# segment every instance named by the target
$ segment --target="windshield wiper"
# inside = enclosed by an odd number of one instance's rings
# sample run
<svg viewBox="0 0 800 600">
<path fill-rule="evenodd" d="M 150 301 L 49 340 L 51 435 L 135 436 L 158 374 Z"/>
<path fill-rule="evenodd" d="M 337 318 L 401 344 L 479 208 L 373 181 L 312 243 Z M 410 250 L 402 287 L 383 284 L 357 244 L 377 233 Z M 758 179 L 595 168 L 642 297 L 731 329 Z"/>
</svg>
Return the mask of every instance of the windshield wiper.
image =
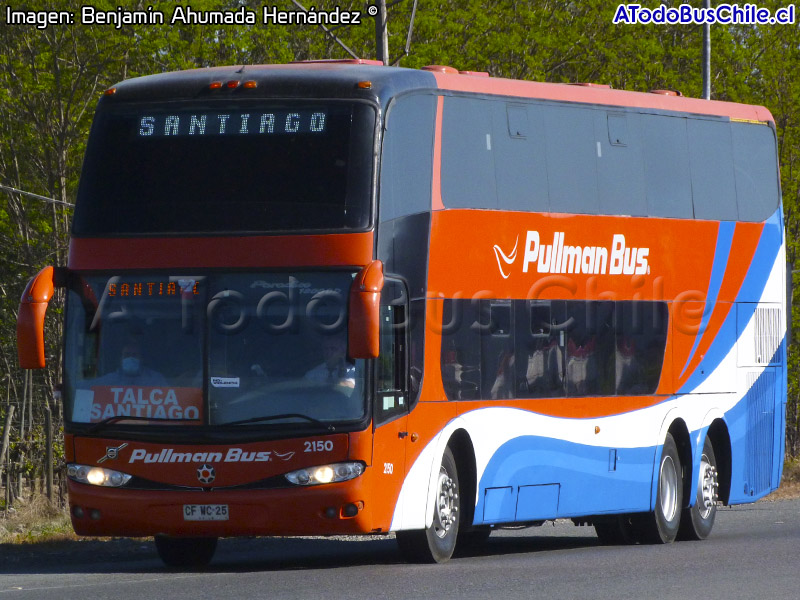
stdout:
<svg viewBox="0 0 800 600">
<path fill-rule="evenodd" d="M 335 427 L 331 424 L 327 424 L 315 418 L 305 415 L 297 413 L 287 413 L 283 414 L 273 415 L 258 417 L 256 417 L 220 424 L 222 426 L 229 426 L 264 422 L 283 419 L 294 418 L 298 418 L 327 429 L 332 432 L 335 431 Z"/>
<path fill-rule="evenodd" d="M 86 431 L 87 435 L 93 433 L 103 428 L 107 425 L 120 421 L 145 421 L 149 422 L 154 421 L 164 421 L 172 423 L 191 422 L 198 422 L 200 419 L 179 419 L 159 418 L 135 416 L 117 415 L 105 419 L 95 424 Z"/>
</svg>

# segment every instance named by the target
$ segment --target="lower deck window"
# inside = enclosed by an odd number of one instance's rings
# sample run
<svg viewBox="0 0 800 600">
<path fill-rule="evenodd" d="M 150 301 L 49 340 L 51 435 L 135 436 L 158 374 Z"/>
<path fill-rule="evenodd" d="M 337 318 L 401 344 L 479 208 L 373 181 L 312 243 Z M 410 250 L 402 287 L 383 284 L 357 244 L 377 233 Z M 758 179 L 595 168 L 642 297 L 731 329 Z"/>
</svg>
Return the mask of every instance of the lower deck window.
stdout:
<svg viewBox="0 0 800 600">
<path fill-rule="evenodd" d="M 445 391 L 450 399 L 485 399 L 639 395 L 653 394 L 657 388 L 663 363 L 668 319 L 667 305 L 663 302 L 619 301 L 444 300 L 441 368 Z"/>
</svg>

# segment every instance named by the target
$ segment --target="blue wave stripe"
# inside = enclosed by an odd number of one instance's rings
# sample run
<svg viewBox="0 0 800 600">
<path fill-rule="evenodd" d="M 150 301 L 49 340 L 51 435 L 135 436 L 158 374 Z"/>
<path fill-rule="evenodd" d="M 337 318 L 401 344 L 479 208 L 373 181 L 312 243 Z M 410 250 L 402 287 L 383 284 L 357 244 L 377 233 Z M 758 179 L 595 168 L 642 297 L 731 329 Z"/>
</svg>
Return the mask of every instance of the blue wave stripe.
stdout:
<svg viewBox="0 0 800 600">
<path fill-rule="evenodd" d="M 720 222 L 714 260 L 701 323 L 692 348 L 680 374 L 682 378 L 695 353 L 716 305 L 716 301 L 719 293 L 729 259 L 736 222 Z"/>
<path fill-rule="evenodd" d="M 734 302 L 738 303 L 754 303 L 759 302 L 783 242 L 781 208 L 765 224 L 750 267 Z M 737 311 L 741 314 L 742 304 L 738 309 L 734 307 L 729 313 L 701 362 L 681 388 L 678 390 L 678 394 L 687 393 L 701 384 L 719 365 L 732 348 L 738 338 L 737 323 Z M 755 306 L 751 308 L 754 314 Z M 752 318 L 752 313 L 748 319 Z"/>
<path fill-rule="evenodd" d="M 608 513 L 641 512 L 650 510 L 653 468 L 657 447 L 613 449 L 605 447 L 589 446 L 540 436 L 522 436 L 510 440 L 501 446 L 491 459 L 479 482 L 478 500 L 475 512 L 475 524 L 538 520 Z"/>
</svg>

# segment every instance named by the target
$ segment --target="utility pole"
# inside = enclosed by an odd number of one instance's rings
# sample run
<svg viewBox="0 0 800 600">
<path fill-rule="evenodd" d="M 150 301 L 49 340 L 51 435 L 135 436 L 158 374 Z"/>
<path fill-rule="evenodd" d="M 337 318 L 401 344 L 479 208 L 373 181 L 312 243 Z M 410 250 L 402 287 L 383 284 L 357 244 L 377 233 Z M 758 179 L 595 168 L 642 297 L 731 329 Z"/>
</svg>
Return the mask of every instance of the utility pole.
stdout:
<svg viewBox="0 0 800 600">
<path fill-rule="evenodd" d="M 375 17 L 376 43 L 376 59 L 380 61 L 385 65 L 389 64 L 388 34 L 387 27 L 386 0 L 378 0 L 375 4 L 378 8 L 378 12 Z"/>
<path fill-rule="evenodd" d="M 703 41 L 702 64 L 703 93 L 702 97 L 709 101 L 711 92 L 710 79 L 711 42 L 710 41 L 710 24 L 706 21 L 703 25 Z M 710 0 L 704 0 L 703 6 L 706 10 L 710 10 Z"/>
</svg>

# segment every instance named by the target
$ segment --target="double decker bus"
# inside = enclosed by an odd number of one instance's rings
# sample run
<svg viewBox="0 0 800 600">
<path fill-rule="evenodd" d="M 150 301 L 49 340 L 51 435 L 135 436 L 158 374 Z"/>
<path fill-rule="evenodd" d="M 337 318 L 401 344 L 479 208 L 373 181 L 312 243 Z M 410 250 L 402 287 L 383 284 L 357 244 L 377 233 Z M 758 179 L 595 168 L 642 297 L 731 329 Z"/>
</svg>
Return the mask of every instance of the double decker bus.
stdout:
<svg viewBox="0 0 800 600">
<path fill-rule="evenodd" d="M 21 299 L 18 324 L 19 362 L 28 369 L 45 366 L 44 314 L 56 287 L 67 290 L 63 393 L 69 501 L 73 527 L 81 535 L 154 536 L 159 554 L 169 566 L 203 565 L 212 559 L 219 536 L 395 533 L 402 554 L 413 560 L 445 562 L 458 546 L 478 545 L 495 529 L 565 518 L 594 527 L 604 543 L 671 542 L 677 538 L 702 539 L 710 535 L 718 505 L 754 502 L 779 486 L 782 467 L 786 382 L 787 282 L 775 125 L 763 107 L 685 98 L 670 92 L 636 93 L 596 86 L 510 81 L 438 66 L 413 71 L 360 60 L 216 68 L 157 75 L 126 81 L 107 91 L 98 105 L 85 156 L 66 267 L 47 267 L 31 280 Z"/>
</svg>

